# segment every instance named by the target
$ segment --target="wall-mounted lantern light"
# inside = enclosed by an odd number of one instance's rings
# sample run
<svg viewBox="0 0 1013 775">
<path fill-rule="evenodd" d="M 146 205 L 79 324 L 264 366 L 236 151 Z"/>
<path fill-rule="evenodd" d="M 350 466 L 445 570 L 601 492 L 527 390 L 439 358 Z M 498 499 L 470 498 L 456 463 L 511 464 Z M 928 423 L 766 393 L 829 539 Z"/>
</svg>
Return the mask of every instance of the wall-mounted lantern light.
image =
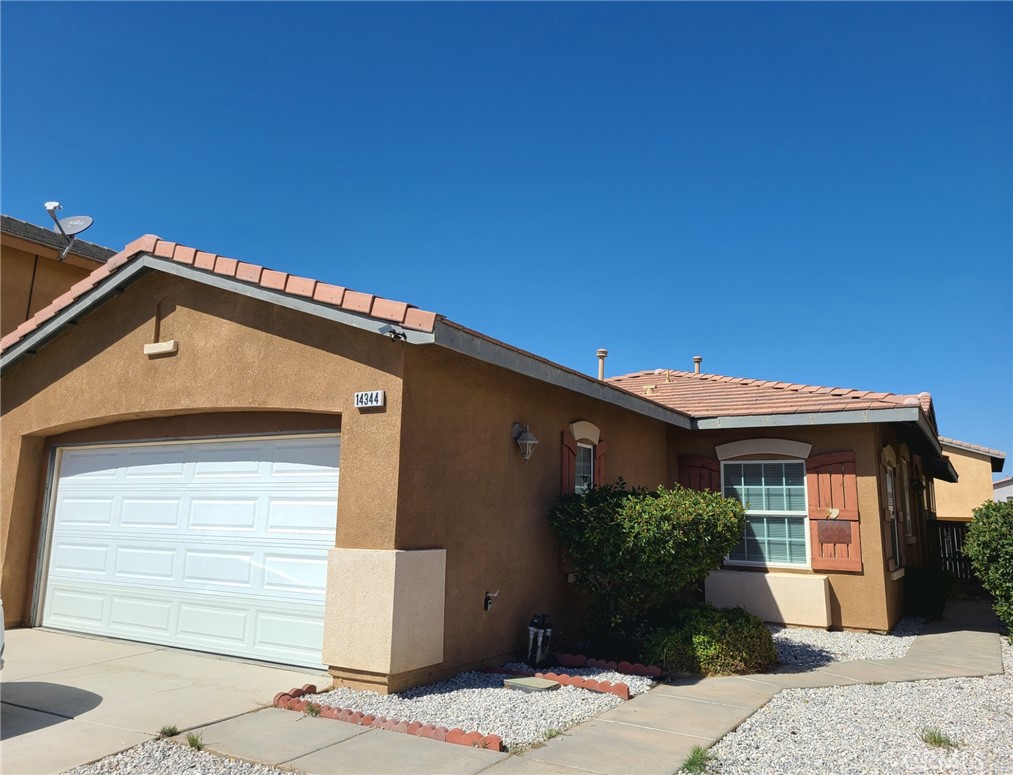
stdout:
<svg viewBox="0 0 1013 775">
<path fill-rule="evenodd" d="M 539 442 L 538 438 L 532 433 L 528 427 L 516 422 L 513 425 L 513 437 L 517 444 L 521 452 L 522 457 L 526 462 L 530 459 L 535 448 Z"/>
</svg>

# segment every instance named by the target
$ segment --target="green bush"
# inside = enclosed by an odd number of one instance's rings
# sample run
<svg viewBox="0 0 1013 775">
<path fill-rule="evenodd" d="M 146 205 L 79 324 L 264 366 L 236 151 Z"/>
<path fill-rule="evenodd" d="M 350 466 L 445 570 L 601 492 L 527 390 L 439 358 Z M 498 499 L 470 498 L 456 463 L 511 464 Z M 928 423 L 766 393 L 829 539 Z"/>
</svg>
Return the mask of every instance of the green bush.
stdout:
<svg viewBox="0 0 1013 775">
<path fill-rule="evenodd" d="M 963 549 L 985 590 L 993 597 L 995 611 L 1007 627 L 1013 629 L 1013 501 L 998 502 L 987 501 L 974 510 L 972 520 L 968 528 L 968 535 Z"/>
<path fill-rule="evenodd" d="M 681 588 L 699 579 L 717 566 L 743 534 L 745 523 L 744 509 L 738 502 L 715 493 L 696 491 L 676 485 L 671 489 L 662 487 L 655 491 L 630 488 L 623 480 L 560 498 L 548 518 L 573 566 L 577 585 L 593 594 L 593 601 L 589 625 L 592 637 L 602 647 L 602 639 L 612 638 L 613 645 L 628 641 L 649 615 L 668 606 Z"/>
<path fill-rule="evenodd" d="M 760 672 L 776 664 L 778 659 L 771 634 L 762 620 L 740 608 L 718 609 L 706 604 L 682 608 L 677 626 L 656 631 L 648 637 L 643 655 L 645 663 L 654 664 L 671 673 L 717 675 L 740 674 Z"/>
<path fill-rule="evenodd" d="M 950 573 L 911 566 L 905 567 L 904 585 L 904 615 L 938 620 L 942 618 L 945 605 L 953 589 L 954 579 Z"/>
</svg>

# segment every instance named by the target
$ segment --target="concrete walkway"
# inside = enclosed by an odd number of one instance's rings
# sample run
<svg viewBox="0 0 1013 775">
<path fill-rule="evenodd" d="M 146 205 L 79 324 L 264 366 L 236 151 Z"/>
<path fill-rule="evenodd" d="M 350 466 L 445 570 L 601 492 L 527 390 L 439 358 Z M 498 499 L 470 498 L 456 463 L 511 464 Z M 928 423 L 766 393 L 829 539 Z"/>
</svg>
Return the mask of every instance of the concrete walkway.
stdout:
<svg viewBox="0 0 1013 775">
<path fill-rule="evenodd" d="M 675 773 L 695 745 L 707 747 L 735 728 L 782 689 L 989 675 L 1004 671 L 996 618 L 987 604 L 959 601 L 949 604 L 944 621 L 929 623 L 902 659 L 839 663 L 812 670 L 781 668 L 770 673 L 738 677 L 698 678 L 668 682 L 529 751 L 514 755 L 463 747 L 270 708 L 263 708 L 277 691 L 319 680 L 316 676 L 142 645 L 99 640 L 34 630 L 8 632 L 8 661 L 3 673 L 2 768 L 5 773 L 56 772 L 128 748 L 153 737 L 162 724 L 174 723 L 182 730 L 198 729 L 208 750 L 241 759 L 322 775 L 349 773 L 393 775 L 439 773 L 548 773 L 609 775 Z"/>
<path fill-rule="evenodd" d="M 665 683 L 537 748 L 512 757 L 485 770 L 491 775 L 550 773 L 613 775 L 644 775 L 675 773 L 695 746 L 708 747 L 734 729 L 784 688 L 807 688 L 1001 674 L 1003 666 L 997 620 L 989 604 L 957 600 L 948 604 L 944 621 L 928 622 L 904 658 L 836 663 L 819 669 L 795 670 L 785 666 L 770 673 L 736 677 L 697 678 Z"/>
</svg>

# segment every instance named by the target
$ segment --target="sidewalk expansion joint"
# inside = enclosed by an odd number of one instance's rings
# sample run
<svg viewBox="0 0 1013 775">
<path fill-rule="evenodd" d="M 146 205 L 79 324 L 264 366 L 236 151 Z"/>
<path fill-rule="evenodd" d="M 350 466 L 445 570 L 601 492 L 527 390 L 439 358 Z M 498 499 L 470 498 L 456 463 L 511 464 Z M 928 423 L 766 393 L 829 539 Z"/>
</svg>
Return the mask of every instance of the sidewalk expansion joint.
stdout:
<svg viewBox="0 0 1013 775">
<path fill-rule="evenodd" d="M 660 732 L 666 734 L 697 738 L 698 739 L 712 742 L 720 738 L 718 737 L 699 735 L 672 729 L 663 729 L 647 725 L 620 721 L 616 721 L 599 717 L 597 720 L 606 723 Z"/>
</svg>

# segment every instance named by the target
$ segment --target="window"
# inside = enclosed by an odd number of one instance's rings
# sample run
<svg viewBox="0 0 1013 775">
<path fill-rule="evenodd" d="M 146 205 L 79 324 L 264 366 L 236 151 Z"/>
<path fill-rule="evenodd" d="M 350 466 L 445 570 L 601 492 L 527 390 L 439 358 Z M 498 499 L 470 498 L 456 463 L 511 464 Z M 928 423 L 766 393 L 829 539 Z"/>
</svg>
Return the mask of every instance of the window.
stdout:
<svg viewBox="0 0 1013 775">
<path fill-rule="evenodd" d="M 905 526 L 906 537 L 909 539 L 913 538 L 913 524 L 910 493 L 911 493 L 912 482 L 910 476 L 909 465 L 907 460 L 901 459 L 901 484 L 903 496 L 902 500 L 903 514 L 903 519 Z"/>
<path fill-rule="evenodd" d="M 723 491 L 725 496 L 734 498 L 746 507 L 747 521 L 743 539 L 729 554 L 728 562 L 770 565 L 808 565 L 807 522 L 808 509 L 804 462 L 762 461 L 723 464 Z"/>
<path fill-rule="evenodd" d="M 581 494 L 589 490 L 592 486 L 594 482 L 594 445 L 583 443 L 577 443 L 577 450 L 574 489 L 576 493 Z"/>
</svg>

